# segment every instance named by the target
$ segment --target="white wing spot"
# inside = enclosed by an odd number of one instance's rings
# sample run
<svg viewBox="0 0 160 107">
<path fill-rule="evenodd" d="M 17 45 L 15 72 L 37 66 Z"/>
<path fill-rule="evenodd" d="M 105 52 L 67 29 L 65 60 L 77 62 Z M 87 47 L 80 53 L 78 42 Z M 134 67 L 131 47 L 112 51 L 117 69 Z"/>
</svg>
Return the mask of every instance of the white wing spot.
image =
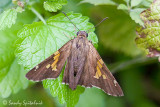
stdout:
<svg viewBox="0 0 160 107">
<path fill-rule="evenodd" d="M 117 82 L 118 81 L 114 80 L 114 84 L 116 87 Z"/>
<path fill-rule="evenodd" d="M 35 71 L 40 67 L 38 65 L 36 66 L 34 71 Z"/>
</svg>

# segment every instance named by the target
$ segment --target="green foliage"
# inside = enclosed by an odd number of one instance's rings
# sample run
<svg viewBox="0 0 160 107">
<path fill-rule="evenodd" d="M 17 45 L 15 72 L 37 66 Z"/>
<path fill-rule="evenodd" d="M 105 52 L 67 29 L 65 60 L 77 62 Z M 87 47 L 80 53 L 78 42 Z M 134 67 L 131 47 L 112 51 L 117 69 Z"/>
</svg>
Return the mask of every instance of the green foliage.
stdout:
<svg viewBox="0 0 160 107">
<path fill-rule="evenodd" d="M 143 0 L 131 0 L 131 7 L 134 7 L 139 5 Z"/>
<path fill-rule="evenodd" d="M 45 10 L 47 10 L 51 12 L 56 12 L 62 8 L 62 6 L 67 4 L 67 0 L 48 0 L 44 2 L 44 6 Z"/>
<path fill-rule="evenodd" d="M 140 13 L 144 10 L 149 7 L 149 4 L 153 1 L 151 0 L 125 0 L 123 1 L 127 3 L 125 4 L 120 3 L 117 7 L 117 9 L 123 10 L 128 12 L 130 17 L 131 17 L 132 21 L 133 19 L 134 21 L 142 26 L 144 25 L 144 24 L 140 17 Z M 117 3 L 113 2 L 115 1 L 109 0 L 105 0 L 107 1 L 101 0 L 96 1 L 92 0 L 84 0 L 80 2 L 83 3 L 90 3 L 96 5 L 117 5 Z"/>
<path fill-rule="evenodd" d="M 26 9 L 26 11 L 22 13 L 17 15 L 17 23 L 10 28 L 11 29 L 6 29 L 2 31 L 0 31 L 0 41 L 1 39 L 0 46 L 0 93 L 1 97 L 5 98 L 11 96 L 9 95 L 17 93 L 20 89 L 25 89 L 28 85 L 29 81 L 25 78 L 26 71 L 25 73 L 23 66 L 18 64 L 17 57 L 15 57 L 15 51 L 16 47 L 14 44 L 18 37 L 17 36 L 17 32 L 23 27 L 22 24 L 23 23 L 28 23 L 33 21 L 34 17 L 34 16 L 30 11 Z M 31 17 L 22 18 L 26 15 L 27 17 L 28 15 Z"/>
<path fill-rule="evenodd" d="M 16 93 L 21 89 L 25 89 L 27 87 L 28 83 L 27 79 L 24 78 L 25 73 L 23 68 L 22 66 L 18 64 L 17 59 L 14 54 L 15 48 L 13 45 L 16 39 L 17 39 L 16 32 L 15 30 L 18 28 L 14 29 L 12 26 L 12 28 L 8 30 L 0 31 L 0 41 L 1 39 L 0 46 L 0 95 L 5 98 L 9 96 L 12 93 Z"/>
<path fill-rule="evenodd" d="M 128 10 L 128 8 L 125 4 L 121 4 L 119 5 L 118 5 L 117 9 L 126 10 Z"/>
<path fill-rule="evenodd" d="M 110 18 L 102 24 L 97 28 L 99 32 L 98 31 L 99 36 L 99 40 L 103 43 L 104 46 L 111 49 L 111 50 L 118 51 L 122 52 L 130 56 L 135 56 L 139 54 L 140 54 L 140 50 L 137 48 L 135 43 L 136 33 L 134 29 L 136 28 L 136 26 L 135 22 L 130 19 L 131 18 L 122 11 L 118 11 L 117 14 L 115 14 L 117 10 L 116 8 L 112 7 L 106 7 L 97 10 L 93 10 L 96 12 L 101 11 L 101 12 L 105 12 L 105 16 L 107 16 Z M 111 10 L 106 12 L 105 10 Z M 122 20 L 119 20 L 120 19 Z"/>
<path fill-rule="evenodd" d="M 143 26 L 144 24 L 140 17 L 140 13 L 145 9 L 139 8 L 135 8 L 137 9 L 132 9 L 134 10 L 130 11 L 129 15 L 130 14 L 131 19 L 135 21 L 137 23 L 138 23 Z"/>
<path fill-rule="evenodd" d="M 145 8 L 149 7 L 149 4 L 153 1 L 151 0 L 123 0 L 127 3 L 125 4 L 119 4 L 117 8 L 118 9 L 119 9 L 123 10 L 128 11 L 129 14 L 132 20 L 133 20 L 137 23 L 143 26 L 143 22 L 139 16 L 142 11 L 146 9 Z M 111 0 L 105 0 L 107 1 L 101 0 L 96 1 L 92 0 L 84 0 L 80 3 L 90 3 L 96 5 L 116 5 L 116 3 Z"/>
<path fill-rule="evenodd" d="M 15 24 L 17 16 L 17 13 L 16 9 L 9 9 L 7 10 L 2 13 L 1 12 L 0 19 L 0 30 L 2 30 L 8 27 L 9 28 L 14 24 Z"/>
<path fill-rule="evenodd" d="M 80 2 L 83 3 L 90 3 L 96 5 L 105 5 L 103 4 L 108 5 L 115 5 L 116 3 L 111 0 L 84 0 Z"/>
<path fill-rule="evenodd" d="M 160 41 L 160 35 L 159 37 L 160 33 L 159 27 L 160 21 L 159 23 L 160 7 L 159 9 L 160 2 L 157 0 L 155 0 L 151 6 L 151 8 L 146 10 L 145 11 L 141 13 L 141 17 L 144 22 L 144 27 L 141 27 L 137 28 L 138 35 L 139 35 L 136 39 L 137 46 L 143 50 L 144 50 L 146 54 L 150 57 L 159 56 L 160 54 L 160 47 L 159 49 Z"/>
<path fill-rule="evenodd" d="M 73 24 L 70 22 L 64 14 L 60 13 L 60 14 L 54 16 L 50 18 L 46 21 L 46 25 L 41 22 L 34 22 L 33 24 L 27 25 L 18 33 L 19 40 L 17 41 L 17 45 L 18 47 L 16 51 L 16 54 L 19 60 L 19 63 L 29 70 L 59 49 L 59 48 L 76 35 Z M 51 93 L 53 96 L 57 96 L 58 94 L 60 102 L 62 103 L 66 102 L 68 106 L 72 106 L 76 104 L 78 102 L 79 94 L 81 94 L 82 93 L 84 89 L 83 88 L 79 88 L 78 87 L 76 91 L 72 91 L 66 85 L 62 85 L 62 80 L 63 75 L 61 75 L 55 80 L 47 80 L 43 83 L 46 88 L 50 88 Z M 93 27 L 93 25 L 92 24 L 88 22 L 88 17 L 83 16 L 80 14 L 76 14 L 71 12 L 67 14 L 68 16 L 79 29 L 85 31 Z M 92 31 L 88 39 L 93 41 L 93 43 L 97 44 L 97 38 L 95 34 L 94 34 L 92 29 Z"/>
<path fill-rule="evenodd" d="M 134 21 L 142 26 L 144 25 L 144 24 L 140 17 L 140 13 L 146 9 L 144 8 L 148 8 L 150 3 L 152 2 L 152 0 L 148 1 L 150 0 L 125 0 L 125 1 L 127 5 L 123 4 L 120 4 L 118 7 L 118 9 L 121 9 L 126 11 L 127 10 L 128 11 L 130 16 L 133 21 L 134 19 Z M 128 10 L 127 9 L 128 7 Z"/>
</svg>

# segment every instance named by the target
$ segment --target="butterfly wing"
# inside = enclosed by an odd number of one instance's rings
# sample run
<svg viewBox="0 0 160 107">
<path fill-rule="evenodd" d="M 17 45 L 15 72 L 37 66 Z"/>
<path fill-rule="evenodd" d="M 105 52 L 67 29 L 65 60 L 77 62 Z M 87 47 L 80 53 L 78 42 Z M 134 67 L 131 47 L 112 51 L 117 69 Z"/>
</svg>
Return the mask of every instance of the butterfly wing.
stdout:
<svg viewBox="0 0 160 107">
<path fill-rule="evenodd" d="M 107 67 L 104 63 L 99 54 L 92 44 L 88 41 L 89 49 L 87 54 L 85 66 L 78 84 L 86 87 L 93 87 L 91 86 L 97 87 L 101 89 L 108 94 L 114 96 L 123 96 L 123 92 L 117 81 L 115 79 Z"/>
<path fill-rule="evenodd" d="M 36 66 L 26 74 L 26 78 L 30 80 L 37 81 L 41 81 L 45 79 L 53 79 L 57 78 L 60 74 L 62 69 L 65 64 L 65 62 L 70 53 L 71 43 L 72 45 L 72 40 L 71 40 L 64 45 L 57 51 L 52 55 L 50 56 L 46 59 Z"/>
</svg>

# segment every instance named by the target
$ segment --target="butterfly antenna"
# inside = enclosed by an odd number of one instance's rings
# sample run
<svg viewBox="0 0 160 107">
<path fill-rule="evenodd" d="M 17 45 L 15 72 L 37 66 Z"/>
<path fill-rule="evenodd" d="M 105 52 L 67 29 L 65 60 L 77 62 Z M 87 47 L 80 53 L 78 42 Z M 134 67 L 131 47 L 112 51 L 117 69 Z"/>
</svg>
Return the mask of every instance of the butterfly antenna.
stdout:
<svg viewBox="0 0 160 107">
<path fill-rule="evenodd" d="M 65 12 L 62 12 L 70 21 L 76 28 L 80 31 L 76 26 L 70 19 Z"/>
<path fill-rule="evenodd" d="M 96 25 L 87 31 L 88 32 L 92 29 L 96 27 L 100 24 L 107 19 L 109 18 L 107 17 L 105 18 L 100 22 Z"/>
</svg>

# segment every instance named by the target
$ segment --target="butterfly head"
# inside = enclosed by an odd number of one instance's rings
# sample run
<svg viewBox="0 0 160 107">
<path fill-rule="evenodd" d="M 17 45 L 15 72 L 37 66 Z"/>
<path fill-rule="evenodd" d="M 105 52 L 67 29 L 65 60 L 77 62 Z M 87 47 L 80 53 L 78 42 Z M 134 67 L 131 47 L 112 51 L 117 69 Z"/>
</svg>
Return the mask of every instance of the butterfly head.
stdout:
<svg viewBox="0 0 160 107">
<path fill-rule="evenodd" d="M 86 37 L 87 38 L 88 37 L 88 33 L 87 33 L 84 31 L 78 31 L 77 33 L 77 37 Z"/>
</svg>

